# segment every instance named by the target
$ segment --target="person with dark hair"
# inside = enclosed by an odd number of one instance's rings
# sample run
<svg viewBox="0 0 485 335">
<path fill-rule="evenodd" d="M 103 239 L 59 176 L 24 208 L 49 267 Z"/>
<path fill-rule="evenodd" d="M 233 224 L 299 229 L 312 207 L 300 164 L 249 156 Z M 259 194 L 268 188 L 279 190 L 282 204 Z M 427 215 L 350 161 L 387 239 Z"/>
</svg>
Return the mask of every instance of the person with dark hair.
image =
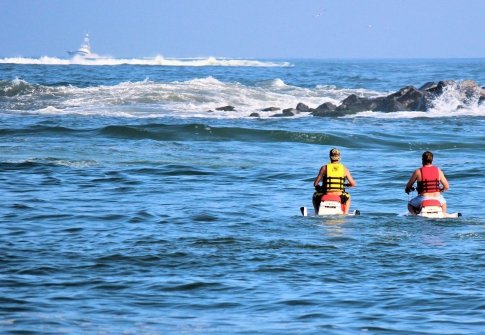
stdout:
<svg viewBox="0 0 485 335">
<path fill-rule="evenodd" d="M 415 170 L 406 185 L 405 191 L 408 195 L 413 188 L 414 182 L 417 182 L 417 189 L 418 195 L 409 201 L 408 205 L 408 209 L 411 214 L 416 215 L 421 211 L 421 205 L 424 200 L 431 199 L 435 199 L 440 202 L 443 213 L 446 213 L 447 205 L 445 199 L 441 193 L 449 189 L 449 184 L 444 174 L 441 169 L 433 165 L 433 154 L 429 151 L 425 151 L 422 155 L 422 167 Z"/>
<path fill-rule="evenodd" d="M 354 187 L 356 184 L 348 169 L 340 162 L 340 151 L 334 147 L 329 153 L 330 163 L 326 164 L 321 167 L 317 176 L 315 179 L 313 184 L 316 190 L 312 200 L 315 211 L 318 215 L 318 212 L 322 196 L 326 194 L 335 194 L 340 196 L 342 204 L 344 205 L 344 214 L 348 214 L 350 207 L 350 195 L 345 190 L 344 186 Z M 347 180 L 348 184 L 344 184 L 345 180 Z M 321 181 L 323 185 L 319 185 Z"/>
</svg>

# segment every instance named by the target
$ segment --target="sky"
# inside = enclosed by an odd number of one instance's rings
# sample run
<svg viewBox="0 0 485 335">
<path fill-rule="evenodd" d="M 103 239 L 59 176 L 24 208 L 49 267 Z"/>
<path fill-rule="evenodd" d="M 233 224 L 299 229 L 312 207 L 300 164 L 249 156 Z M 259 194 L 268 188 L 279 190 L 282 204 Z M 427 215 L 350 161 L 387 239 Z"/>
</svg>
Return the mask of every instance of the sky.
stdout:
<svg viewBox="0 0 485 335">
<path fill-rule="evenodd" d="M 485 58 L 485 1 L 481 0 L 0 0 L 0 57 L 36 57 L 45 56 L 68 58 L 66 50 L 77 50 L 85 34 L 89 33 L 93 53 L 100 55 L 121 58 L 150 57 L 181 58 L 204 57 L 259 59 L 316 58 Z"/>
</svg>

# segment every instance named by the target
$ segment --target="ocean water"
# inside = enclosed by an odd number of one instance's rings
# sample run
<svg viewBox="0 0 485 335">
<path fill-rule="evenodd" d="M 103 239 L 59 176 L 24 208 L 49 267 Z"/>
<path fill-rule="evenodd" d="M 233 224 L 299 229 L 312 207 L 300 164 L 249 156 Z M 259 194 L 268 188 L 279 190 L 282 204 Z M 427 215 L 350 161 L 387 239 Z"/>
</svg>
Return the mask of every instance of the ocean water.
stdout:
<svg viewBox="0 0 485 335">
<path fill-rule="evenodd" d="M 458 90 L 449 89 L 428 112 L 366 112 L 339 118 L 321 118 L 302 113 L 292 117 L 270 117 L 277 112 L 260 112 L 264 107 L 290 108 L 301 102 L 313 108 L 325 102 L 338 103 L 352 93 L 364 96 L 386 95 L 406 86 L 441 80 L 473 80 L 485 87 L 485 59 L 396 60 L 234 60 L 227 59 L 129 60 L 103 59 L 89 62 L 44 58 L 0 58 L 0 184 L 2 191 L 0 218 L 0 334 L 480 334 L 485 330 L 485 238 L 484 181 L 485 107 L 474 100 L 462 107 L 457 99 Z M 362 216 L 322 218 L 300 216 L 299 206 L 311 207 L 312 182 L 331 147 L 338 147 L 358 186 L 352 189 L 352 209 L 360 209 Z M 463 218 L 435 220 L 405 216 L 408 198 L 403 189 L 425 150 L 431 150 L 451 185 L 445 195 L 449 212 L 462 212 Z M 216 111 L 227 104 L 235 107 L 236 111 Z M 258 111 L 260 118 L 248 117 Z"/>
</svg>

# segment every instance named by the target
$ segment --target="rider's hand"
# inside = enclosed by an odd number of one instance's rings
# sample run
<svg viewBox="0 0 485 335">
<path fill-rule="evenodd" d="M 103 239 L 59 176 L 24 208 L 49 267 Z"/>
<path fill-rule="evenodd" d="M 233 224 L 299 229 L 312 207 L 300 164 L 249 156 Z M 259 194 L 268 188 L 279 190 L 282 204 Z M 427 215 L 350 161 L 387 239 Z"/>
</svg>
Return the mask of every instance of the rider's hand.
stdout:
<svg viewBox="0 0 485 335">
<path fill-rule="evenodd" d="M 412 188 L 408 187 L 405 188 L 405 193 L 409 194 L 411 192 Z"/>
</svg>

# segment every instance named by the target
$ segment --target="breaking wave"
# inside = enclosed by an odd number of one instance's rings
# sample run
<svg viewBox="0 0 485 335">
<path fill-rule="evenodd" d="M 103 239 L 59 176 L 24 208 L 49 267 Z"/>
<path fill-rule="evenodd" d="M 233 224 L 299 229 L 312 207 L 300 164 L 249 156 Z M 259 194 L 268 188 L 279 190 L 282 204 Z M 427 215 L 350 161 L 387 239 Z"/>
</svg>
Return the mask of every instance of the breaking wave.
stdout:
<svg viewBox="0 0 485 335">
<path fill-rule="evenodd" d="M 37 58 L 21 57 L 16 57 L 0 58 L 0 64 L 14 64 L 37 65 L 75 65 L 98 66 L 131 65 L 160 66 L 171 66 L 208 67 L 212 66 L 229 67 L 288 67 L 292 65 L 288 62 L 278 62 L 254 60 L 242 59 L 232 59 L 211 57 L 203 58 L 189 58 L 183 59 L 165 58 L 162 56 L 158 56 L 150 58 L 120 58 L 104 57 L 95 55 L 94 57 L 86 58 L 77 56 L 70 59 L 65 59 L 53 57 L 45 56 Z"/>
<path fill-rule="evenodd" d="M 244 118 L 256 113 L 261 117 L 271 117 L 282 113 L 282 109 L 295 108 L 299 102 L 313 108 L 327 102 L 337 105 L 352 93 L 362 97 L 373 97 L 385 95 L 387 93 L 364 89 L 338 88 L 332 85 L 319 85 L 313 88 L 290 85 L 278 78 L 245 85 L 238 82 L 224 82 L 210 76 L 204 78 L 192 79 L 184 81 L 158 82 L 147 79 L 134 82 L 122 82 L 118 84 L 79 87 L 64 83 L 50 85 L 34 84 L 19 78 L 11 80 L 0 80 L 0 108 L 8 113 L 65 115 L 70 114 L 101 116 L 149 118 L 158 117 L 174 117 L 233 118 Z M 432 108 L 428 112 L 407 111 L 388 113 L 367 111 L 345 116 L 347 118 L 361 117 L 384 118 L 405 118 L 467 116 L 485 116 L 485 107 L 478 94 L 472 95 L 463 105 L 462 92 L 458 84 L 448 86 L 443 93 L 434 100 Z M 311 113 L 296 113 L 295 117 L 309 117 Z M 224 106 L 234 106 L 232 111 L 219 110 Z M 270 107 L 274 107 L 268 111 L 262 111 Z"/>
</svg>

